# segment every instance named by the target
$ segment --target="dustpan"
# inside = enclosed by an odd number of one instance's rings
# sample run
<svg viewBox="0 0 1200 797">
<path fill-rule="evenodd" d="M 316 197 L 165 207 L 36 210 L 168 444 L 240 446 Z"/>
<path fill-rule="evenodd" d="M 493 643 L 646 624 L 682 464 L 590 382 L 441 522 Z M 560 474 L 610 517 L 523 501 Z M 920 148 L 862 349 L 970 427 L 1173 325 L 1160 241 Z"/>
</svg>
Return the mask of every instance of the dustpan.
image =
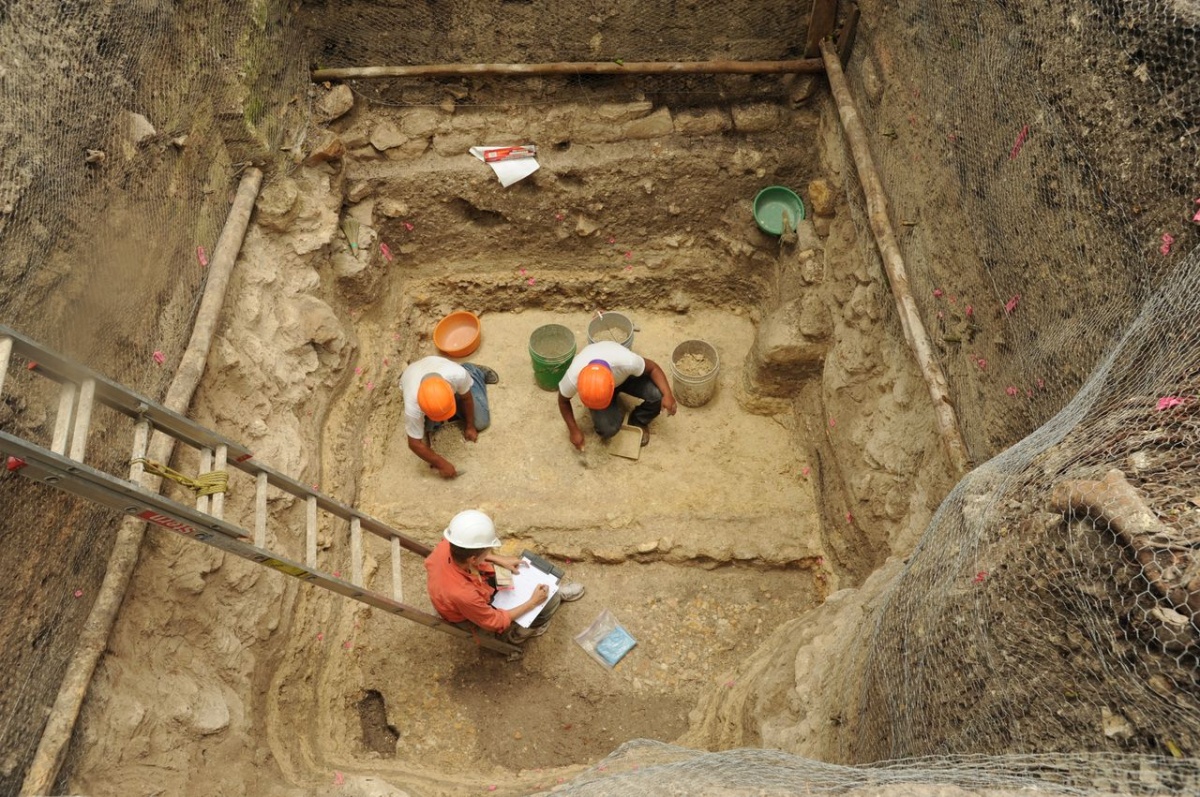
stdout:
<svg viewBox="0 0 1200 797">
<path fill-rule="evenodd" d="M 627 424 L 623 424 L 620 430 L 608 443 L 609 454 L 635 460 L 639 459 L 641 450 L 642 428 Z"/>
</svg>

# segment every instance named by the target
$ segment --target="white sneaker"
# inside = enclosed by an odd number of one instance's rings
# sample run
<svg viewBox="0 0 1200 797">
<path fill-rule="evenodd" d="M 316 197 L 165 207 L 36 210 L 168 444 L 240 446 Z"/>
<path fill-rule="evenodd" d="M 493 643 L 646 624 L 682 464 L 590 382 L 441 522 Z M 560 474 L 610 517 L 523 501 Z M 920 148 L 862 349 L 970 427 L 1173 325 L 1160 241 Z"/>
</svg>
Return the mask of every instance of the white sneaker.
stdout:
<svg viewBox="0 0 1200 797">
<path fill-rule="evenodd" d="M 557 592 L 562 602 L 572 602 L 582 598 L 586 590 L 584 585 L 573 582 L 562 586 Z"/>
</svg>

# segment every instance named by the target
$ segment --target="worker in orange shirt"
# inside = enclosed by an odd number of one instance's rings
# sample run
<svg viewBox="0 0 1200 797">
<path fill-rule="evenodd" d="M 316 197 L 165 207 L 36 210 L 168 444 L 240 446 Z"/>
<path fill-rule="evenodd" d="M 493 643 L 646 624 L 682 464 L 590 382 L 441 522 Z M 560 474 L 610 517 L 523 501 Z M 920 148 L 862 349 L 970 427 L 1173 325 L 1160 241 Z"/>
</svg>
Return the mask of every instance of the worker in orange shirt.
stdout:
<svg viewBox="0 0 1200 797">
<path fill-rule="evenodd" d="M 559 384 L 558 405 L 573 445 L 581 451 L 584 446 L 584 436 L 575 418 L 571 400 L 576 395 L 589 410 L 597 433 L 604 439 L 612 438 L 620 429 L 625 415 L 616 394 L 625 393 L 642 400 L 629 414 L 629 424 L 642 428 L 641 446 L 646 446 L 650 440 L 649 425 L 665 408 L 669 415 L 674 415 L 678 407 L 665 372 L 656 362 L 641 356 L 613 341 L 600 341 L 588 345 L 577 354 Z"/>
<path fill-rule="evenodd" d="M 454 516 L 439 542 L 425 561 L 429 597 L 435 609 L 442 618 L 463 628 L 477 628 L 493 633 L 502 640 L 519 644 L 546 631 L 548 622 L 563 602 L 571 602 L 583 597 L 585 586 L 574 582 L 560 585 L 552 597 L 546 584 L 538 584 L 530 600 L 507 611 L 491 605 L 496 591 L 495 564 L 516 573 L 525 564 L 518 558 L 494 553 L 501 544 L 491 517 L 478 510 L 465 510 Z M 517 618 L 544 603 L 543 607 L 527 629 L 516 623 Z"/>
</svg>

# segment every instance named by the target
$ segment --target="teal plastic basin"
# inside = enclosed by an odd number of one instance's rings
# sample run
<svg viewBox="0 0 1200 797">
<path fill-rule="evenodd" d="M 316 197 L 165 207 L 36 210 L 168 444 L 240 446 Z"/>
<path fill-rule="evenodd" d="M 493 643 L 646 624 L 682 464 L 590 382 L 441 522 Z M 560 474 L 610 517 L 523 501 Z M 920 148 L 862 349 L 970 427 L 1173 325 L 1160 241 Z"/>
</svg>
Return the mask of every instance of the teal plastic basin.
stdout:
<svg viewBox="0 0 1200 797">
<path fill-rule="evenodd" d="M 784 186 L 769 186 L 759 191 L 754 200 L 753 207 L 754 218 L 759 228 L 770 235 L 782 235 L 784 231 L 784 216 L 786 212 L 790 228 L 794 231 L 799 221 L 805 218 L 804 204 L 797 194 Z"/>
</svg>

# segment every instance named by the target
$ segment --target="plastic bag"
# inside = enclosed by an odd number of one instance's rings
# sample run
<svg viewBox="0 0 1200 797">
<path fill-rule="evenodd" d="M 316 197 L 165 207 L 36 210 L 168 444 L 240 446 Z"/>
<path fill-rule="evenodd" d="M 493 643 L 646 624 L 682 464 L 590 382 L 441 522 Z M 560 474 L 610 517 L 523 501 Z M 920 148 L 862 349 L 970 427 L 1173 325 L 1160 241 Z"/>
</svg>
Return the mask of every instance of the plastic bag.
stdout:
<svg viewBox="0 0 1200 797">
<path fill-rule="evenodd" d="M 635 638 L 622 626 L 618 623 L 614 615 L 607 609 L 603 609 L 597 618 L 583 631 L 575 636 L 575 641 L 594 659 L 608 669 L 612 669 L 637 643 Z"/>
</svg>

